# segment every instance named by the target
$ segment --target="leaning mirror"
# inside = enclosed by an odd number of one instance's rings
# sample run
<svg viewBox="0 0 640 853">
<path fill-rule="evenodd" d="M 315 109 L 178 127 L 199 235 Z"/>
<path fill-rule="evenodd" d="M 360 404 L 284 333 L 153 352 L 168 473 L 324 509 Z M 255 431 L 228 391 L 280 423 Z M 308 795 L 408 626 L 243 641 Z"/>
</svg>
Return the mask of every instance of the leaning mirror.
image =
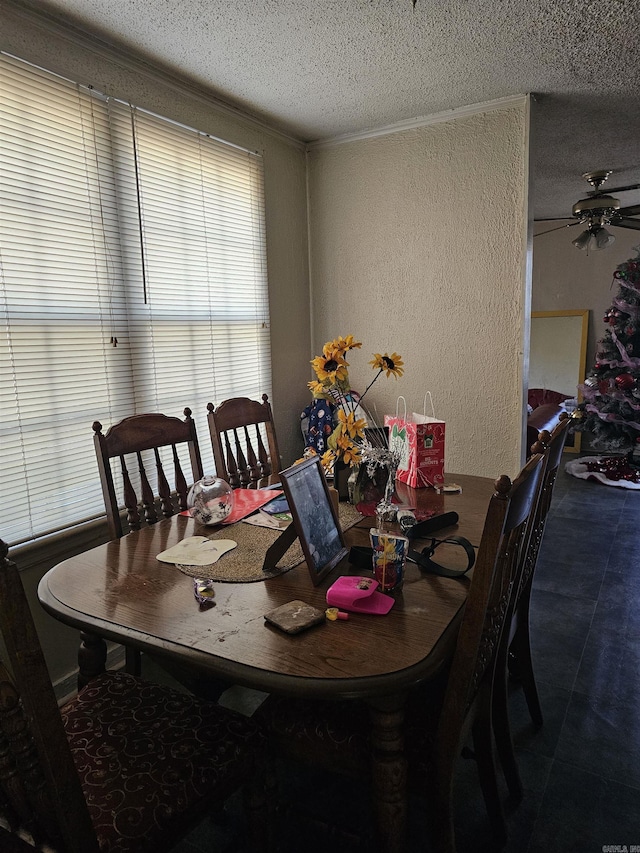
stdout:
<svg viewBox="0 0 640 853">
<path fill-rule="evenodd" d="M 585 373 L 589 310 L 578 310 L 532 312 L 531 319 L 529 386 L 529 405 L 547 400 L 555 402 L 559 397 L 582 399 L 577 386 L 584 381 Z M 571 433 L 567 439 L 566 450 L 576 452 L 580 450 L 580 433 Z"/>
</svg>

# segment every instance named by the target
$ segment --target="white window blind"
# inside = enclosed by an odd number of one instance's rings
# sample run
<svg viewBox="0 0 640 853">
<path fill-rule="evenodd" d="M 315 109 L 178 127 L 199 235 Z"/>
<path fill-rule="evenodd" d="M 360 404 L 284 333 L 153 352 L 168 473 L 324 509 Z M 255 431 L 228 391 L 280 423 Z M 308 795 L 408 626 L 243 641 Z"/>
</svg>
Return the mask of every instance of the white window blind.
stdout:
<svg viewBox="0 0 640 853">
<path fill-rule="evenodd" d="M 105 512 L 93 447 L 92 423 L 98 419 L 105 428 L 131 414 L 154 411 L 181 417 L 186 405 L 194 412 L 205 470 L 214 470 L 206 419 L 206 404 L 235 396 L 259 397 L 271 387 L 262 158 L 131 106 L 113 100 L 10 57 L 0 55 L 0 519 L 0 535 L 13 545 Z"/>
</svg>

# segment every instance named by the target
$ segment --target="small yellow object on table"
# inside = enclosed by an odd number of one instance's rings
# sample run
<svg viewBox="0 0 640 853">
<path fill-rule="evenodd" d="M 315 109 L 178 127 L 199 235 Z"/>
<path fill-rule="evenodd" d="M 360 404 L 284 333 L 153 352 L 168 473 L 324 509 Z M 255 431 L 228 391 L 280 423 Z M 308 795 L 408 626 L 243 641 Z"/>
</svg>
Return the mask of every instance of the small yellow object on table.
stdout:
<svg viewBox="0 0 640 853">
<path fill-rule="evenodd" d="M 336 607 L 330 607 L 325 610 L 325 615 L 328 621 L 347 620 L 349 617 L 348 613 L 341 611 Z"/>
</svg>

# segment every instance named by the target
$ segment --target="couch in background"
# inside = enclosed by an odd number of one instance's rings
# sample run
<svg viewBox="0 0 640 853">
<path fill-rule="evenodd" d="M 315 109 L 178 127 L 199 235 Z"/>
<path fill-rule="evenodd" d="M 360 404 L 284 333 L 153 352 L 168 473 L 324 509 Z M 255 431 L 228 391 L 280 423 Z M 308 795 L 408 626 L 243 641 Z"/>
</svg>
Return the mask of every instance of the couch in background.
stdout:
<svg viewBox="0 0 640 853">
<path fill-rule="evenodd" d="M 528 403 L 531 410 L 528 417 L 527 426 L 527 457 L 530 453 L 531 445 L 537 441 L 538 433 L 545 429 L 551 433 L 559 421 L 561 413 L 567 410 L 563 401 L 572 399 L 570 395 L 563 394 L 552 390 L 535 388 L 537 389 L 529 389 L 528 396 Z"/>
</svg>

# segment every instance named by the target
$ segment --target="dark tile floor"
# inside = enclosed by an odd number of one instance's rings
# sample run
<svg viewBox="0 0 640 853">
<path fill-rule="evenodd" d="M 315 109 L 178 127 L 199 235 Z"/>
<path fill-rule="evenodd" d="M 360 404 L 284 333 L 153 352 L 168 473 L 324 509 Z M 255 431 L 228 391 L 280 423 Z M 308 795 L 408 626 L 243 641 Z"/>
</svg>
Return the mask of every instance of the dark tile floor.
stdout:
<svg viewBox="0 0 640 853">
<path fill-rule="evenodd" d="M 640 612 L 640 493 L 576 479 L 560 472 L 535 576 L 532 603 L 532 648 L 545 722 L 540 731 L 532 727 L 521 692 L 515 688 L 511 697 L 512 725 L 525 792 L 524 801 L 508 814 L 509 840 L 505 853 L 598 853 L 610 845 L 612 850 L 640 847 Z M 331 813 L 349 826 L 370 820 L 366 794 L 341 780 L 283 765 L 279 767 L 281 794 L 291 805 L 278 830 L 282 853 L 310 853 L 331 848 L 348 853 L 366 849 L 349 830 L 327 838 L 312 816 Z M 497 849 L 490 834 L 473 762 L 460 760 L 456 789 L 458 853 L 488 853 Z M 206 821 L 175 849 L 175 853 L 243 851 L 241 808 L 237 798 L 228 804 L 225 824 Z M 424 817 L 419 800 L 412 803 L 408 853 L 426 853 Z"/>
</svg>

